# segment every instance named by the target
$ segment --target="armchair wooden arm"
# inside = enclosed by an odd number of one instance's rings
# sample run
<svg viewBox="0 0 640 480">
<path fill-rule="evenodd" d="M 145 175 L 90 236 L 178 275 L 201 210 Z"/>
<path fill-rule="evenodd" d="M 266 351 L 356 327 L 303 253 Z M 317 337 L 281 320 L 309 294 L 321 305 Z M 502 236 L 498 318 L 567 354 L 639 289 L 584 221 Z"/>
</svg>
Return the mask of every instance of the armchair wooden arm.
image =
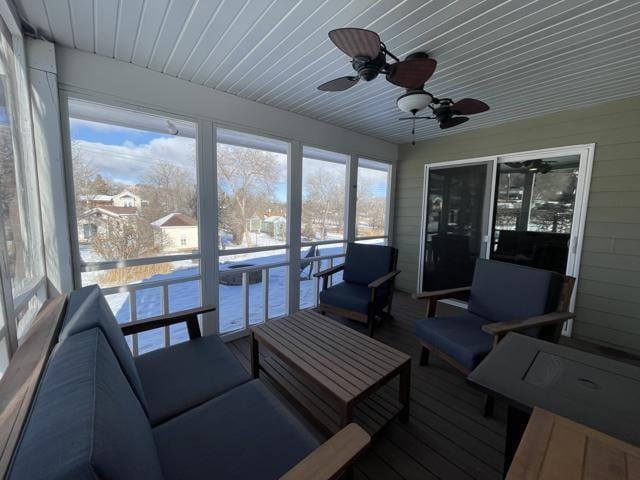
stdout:
<svg viewBox="0 0 640 480">
<path fill-rule="evenodd" d="M 402 273 L 398 270 L 394 270 L 373 281 L 369 284 L 368 283 L 368 288 L 370 288 L 375 289 L 380 287 L 394 278 L 400 273 Z"/>
<path fill-rule="evenodd" d="M 357 457 L 370 444 L 370 436 L 360 427 L 356 423 L 351 423 L 337 433 L 301 461 L 284 475 L 280 480 L 327 480 L 336 478 L 350 466 Z"/>
<path fill-rule="evenodd" d="M 436 312 L 437 301 L 441 299 L 453 298 L 462 293 L 470 292 L 472 286 L 467 286 L 465 287 L 460 287 L 456 288 L 433 291 L 422 292 L 413 294 L 411 298 L 418 300 L 423 299 L 427 299 L 427 306 L 426 317 L 434 317 Z"/>
<path fill-rule="evenodd" d="M 433 291 L 429 291 L 417 293 L 412 294 L 412 298 L 417 300 L 424 299 L 432 300 L 437 300 L 446 298 L 450 298 L 458 294 L 467 292 L 471 290 L 471 286 L 466 286 L 457 288 L 447 289 Z"/>
<path fill-rule="evenodd" d="M 316 273 L 312 275 L 317 278 L 330 276 L 344 269 L 344 264 L 340 264 L 325 270 Z"/>
<path fill-rule="evenodd" d="M 494 335 L 496 342 L 503 336 L 510 332 L 515 332 L 533 328 L 542 327 L 555 324 L 563 323 L 567 320 L 575 318 L 575 314 L 571 312 L 554 312 L 542 315 L 519 320 L 492 323 L 483 325 L 482 330 L 487 333 Z"/>
<path fill-rule="evenodd" d="M 179 323 L 186 322 L 188 331 L 189 338 L 193 339 L 201 336 L 200 328 L 197 316 L 199 314 L 210 312 L 216 310 L 215 306 L 208 305 L 191 309 L 176 313 L 152 317 L 139 321 L 125 323 L 120 325 L 122 332 L 125 336 L 143 332 Z"/>
</svg>

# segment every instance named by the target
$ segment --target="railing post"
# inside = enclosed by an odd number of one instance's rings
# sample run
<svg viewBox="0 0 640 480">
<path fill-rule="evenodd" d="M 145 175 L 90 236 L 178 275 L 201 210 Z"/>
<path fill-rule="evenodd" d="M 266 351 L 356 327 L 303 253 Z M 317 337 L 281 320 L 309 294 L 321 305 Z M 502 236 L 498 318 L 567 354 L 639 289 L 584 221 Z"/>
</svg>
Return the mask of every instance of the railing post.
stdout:
<svg viewBox="0 0 640 480">
<path fill-rule="evenodd" d="M 248 272 L 244 271 L 242 273 L 242 293 L 241 291 L 242 299 L 242 329 L 246 328 L 249 324 L 249 293 L 248 276 Z"/>
<path fill-rule="evenodd" d="M 289 144 L 288 179 L 288 204 L 287 232 L 289 243 L 289 254 L 288 295 L 288 313 L 291 314 L 299 310 L 300 300 L 300 272 L 301 240 L 301 220 L 302 198 L 302 163 L 303 153 L 302 144 L 298 141 L 293 141 Z"/>
<path fill-rule="evenodd" d="M 129 292 L 130 314 L 130 321 L 134 322 L 137 321 L 137 307 L 136 290 L 132 288 Z M 133 356 L 138 356 L 138 334 L 132 334 L 132 352 Z"/>
<path fill-rule="evenodd" d="M 269 291 L 269 287 L 268 283 L 269 279 L 269 267 L 262 269 L 262 294 L 263 298 L 262 311 L 263 309 L 262 316 L 262 321 L 265 322 L 269 319 L 268 311 L 268 307 L 269 301 L 268 302 Z"/>
<path fill-rule="evenodd" d="M 168 289 L 168 285 L 165 284 L 161 286 L 162 298 L 162 314 L 169 314 L 169 302 Z M 170 345 L 170 326 L 165 326 L 163 330 L 163 334 L 164 346 L 167 347 Z"/>
</svg>

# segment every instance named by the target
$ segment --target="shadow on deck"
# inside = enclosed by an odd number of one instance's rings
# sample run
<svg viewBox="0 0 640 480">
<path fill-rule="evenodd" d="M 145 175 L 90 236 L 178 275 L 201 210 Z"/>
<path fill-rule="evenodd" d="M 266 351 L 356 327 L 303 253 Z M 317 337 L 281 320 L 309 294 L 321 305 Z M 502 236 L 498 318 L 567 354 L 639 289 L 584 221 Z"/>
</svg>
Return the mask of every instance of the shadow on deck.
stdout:
<svg viewBox="0 0 640 480">
<path fill-rule="evenodd" d="M 485 419 L 482 415 L 483 395 L 471 387 L 460 373 L 432 355 L 429 367 L 419 367 L 419 345 L 412 333 L 414 320 L 424 315 L 425 303 L 412 300 L 409 295 L 397 292 L 395 296 L 393 312 L 396 321 L 383 323 L 375 330 L 377 339 L 412 356 L 411 405 L 411 420 L 405 425 L 394 419 L 375 436 L 370 449 L 355 463 L 355 479 L 444 479 L 448 480 L 465 479 L 502 479 L 506 408 L 498 402 L 494 417 Z M 230 348 L 249 370 L 249 343 L 247 337 L 229 343 Z M 441 305 L 438 311 L 439 315 L 453 314 L 458 309 Z M 268 376 L 262 375 L 266 382 L 270 384 Z"/>
</svg>

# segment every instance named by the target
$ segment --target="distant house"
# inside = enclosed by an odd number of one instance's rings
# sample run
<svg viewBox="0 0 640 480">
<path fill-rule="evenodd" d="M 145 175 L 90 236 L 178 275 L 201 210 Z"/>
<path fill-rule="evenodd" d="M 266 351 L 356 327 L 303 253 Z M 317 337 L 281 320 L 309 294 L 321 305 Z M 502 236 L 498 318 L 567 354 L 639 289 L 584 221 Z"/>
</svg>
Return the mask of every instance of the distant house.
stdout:
<svg viewBox="0 0 640 480">
<path fill-rule="evenodd" d="M 108 205 L 102 205 L 96 206 L 87 210 L 78 216 L 78 238 L 81 243 L 88 243 L 99 233 L 103 232 L 109 220 L 135 217 L 139 214 L 137 208 Z"/>
<path fill-rule="evenodd" d="M 198 227 L 197 220 L 191 217 L 181 213 L 171 213 L 151 223 L 151 225 L 159 229 L 160 233 L 157 240 L 162 246 L 162 250 L 167 251 L 172 251 L 181 250 L 190 251 L 198 248 Z"/>
<path fill-rule="evenodd" d="M 127 190 L 124 190 L 116 195 L 106 195 L 102 194 L 90 195 L 81 195 L 77 198 L 79 202 L 85 204 L 86 208 L 89 209 L 100 206 L 109 206 L 133 208 L 140 208 L 148 203 L 141 198 L 141 197 Z"/>
<path fill-rule="evenodd" d="M 264 233 L 268 234 L 274 238 L 284 240 L 286 235 L 286 218 L 282 216 L 268 216 L 263 219 L 260 231 Z"/>
<path fill-rule="evenodd" d="M 132 193 L 128 190 L 124 190 L 118 194 L 113 196 L 113 205 L 119 207 L 140 208 L 143 204 L 141 197 Z"/>
</svg>

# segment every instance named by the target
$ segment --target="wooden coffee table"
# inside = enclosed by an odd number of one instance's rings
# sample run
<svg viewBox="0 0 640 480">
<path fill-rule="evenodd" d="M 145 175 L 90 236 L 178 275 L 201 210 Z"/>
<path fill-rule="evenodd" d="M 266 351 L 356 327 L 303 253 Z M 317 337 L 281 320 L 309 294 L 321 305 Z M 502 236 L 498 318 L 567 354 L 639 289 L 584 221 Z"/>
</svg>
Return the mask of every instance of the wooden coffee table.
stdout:
<svg viewBox="0 0 640 480">
<path fill-rule="evenodd" d="M 388 398 L 375 400 L 389 415 L 382 421 L 378 420 L 379 426 L 397 415 L 404 422 L 408 421 L 411 365 L 410 356 L 336 322 L 311 310 L 303 310 L 290 316 L 275 320 L 251 328 L 251 365 L 254 378 L 258 378 L 260 369 L 264 371 L 284 389 L 295 395 L 294 390 L 300 393 L 301 384 L 285 372 L 272 375 L 278 368 L 265 368 L 259 354 L 260 345 L 264 346 L 295 373 L 300 382 L 313 391 L 320 391 L 330 398 L 338 414 L 337 427 L 341 428 L 354 420 L 354 409 L 357 404 L 363 403 L 394 377 L 399 376 L 398 399 L 396 411 Z M 303 405 L 313 401 L 312 395 L 306 394 L 305 400 L 298 399 Z"/>
</svg>

